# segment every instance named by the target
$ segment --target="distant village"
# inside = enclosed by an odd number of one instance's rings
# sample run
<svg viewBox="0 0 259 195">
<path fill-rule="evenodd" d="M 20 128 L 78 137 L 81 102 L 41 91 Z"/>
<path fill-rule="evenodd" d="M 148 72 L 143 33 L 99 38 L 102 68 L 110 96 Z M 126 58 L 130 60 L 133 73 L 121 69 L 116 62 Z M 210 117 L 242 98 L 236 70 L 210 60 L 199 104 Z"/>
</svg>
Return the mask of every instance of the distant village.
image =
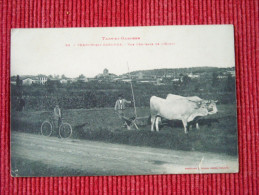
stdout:
<svg viewBox="0 0 259 195">
<path fill-rule="evenodd" d="M 108 69 L 104 69 L 102 73 L 99 74 L 92 78 L 87 78 L 82 74 L 75 78 L 69 78 L 64 75 L 44 75 L 40 74 L 35 76 L 31 75 L 16 75 L 11 77 L 11 84 L 17 84 L 17 76 L 24 86 L 28 86 L 36 84 L 41 85 L 45 85 L 47 81 L 55 83 L 66 84 L 78 82 L 84 83 L 93 81 L 101 83 L 102 82 L 124 82 L 124 83 L 133 81 L 139 83 L 151 83 L 155 85 L 163 85 L 168 82 L 177 83 L 183 82 L 183 78 L 187 76 L 191 79 L 199 79 L 203 76 L 208 76 L 208 72 L 207 74 L 206 71 L 184 71 L 186 72 L 180 71 L 173 71 L 173 69 L 168 69 L 171 71 L 167 71 L 167 69 L 161 69 L 150 71 L 136 71 L 131 73 L 127 73 L 122 75 L 118 75 L 110 73 Z M 230 75 L 235 78 L 235 71 L 234 67 L 230 68 L 220 69 L 217 73 L 216 77 L 219 79 L 225 79 Z M 211 71 L 210 74 L 211 76 Z"/>
</svg>

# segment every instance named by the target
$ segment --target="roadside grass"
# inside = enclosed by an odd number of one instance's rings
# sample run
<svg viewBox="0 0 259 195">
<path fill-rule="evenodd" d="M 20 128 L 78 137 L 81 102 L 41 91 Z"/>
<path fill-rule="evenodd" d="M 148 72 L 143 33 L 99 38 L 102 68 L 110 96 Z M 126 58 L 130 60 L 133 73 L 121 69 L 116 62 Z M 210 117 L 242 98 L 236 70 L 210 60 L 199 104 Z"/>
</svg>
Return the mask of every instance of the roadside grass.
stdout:
<svg viewBox="0 0 259 195">
<path fill-rule="evenodd" d="M 150 126 L 147 122 L 147 118 L 142 119 L 139 126 L 141 130 L 128 130 L 122 127 L 123 123 L 114 112 L 112 108 L 94 109 L 89 110 L 83 109 L 64 110 L 64 119 L 72 125 L 73 129 L 73 133 L 72 138 L 79 139 L 83 139 L 123 144 L 171 149 L 189 151 L 203 151 L 208 152 L 223 153 L 231 155 L 237 155 L 237 133 L 236 114 L 235 105 L 218 105 L 219 114 L 209 116 L 200 121 L 200 127 L 199 131 L 194 128 L 186 135 L 180 122 L 175 121 L 172 128 L 170 125 L 163 126 L 160 132 L 150 132 Z M 23 112 L 12 112 L 12 118 L 11 125 L 12 131 L 19 131 L 31 133 L 40 134 L 40 127 L 42 122 L 51 116 L 51 112 L 35 112 L 25 111 Z M 144 107 L 136 109 L 139 117 L 149 116 L 149 107 Z M 131 108 L 127 111 L 126 116 L 134 116 L 134 110 Z M 57 131 L 52 135 L 57 137 Z"/>
</svg>

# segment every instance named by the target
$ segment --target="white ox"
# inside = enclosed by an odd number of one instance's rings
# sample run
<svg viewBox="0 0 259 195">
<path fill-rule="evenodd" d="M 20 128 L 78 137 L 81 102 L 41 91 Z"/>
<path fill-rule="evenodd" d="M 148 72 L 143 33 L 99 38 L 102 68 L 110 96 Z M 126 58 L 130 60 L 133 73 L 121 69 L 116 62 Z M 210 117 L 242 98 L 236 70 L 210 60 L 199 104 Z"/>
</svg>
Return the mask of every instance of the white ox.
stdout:
<svg viewBox="0 0 259 195">
<path fill-rule="evenodd" d="M 216 106 L 217 100 L 216 101 L 212 100 L 206 100 L 202 99 L 197 96 L 183 97 L 185 96 L 176 95 L 172 94 L 168 94 L 166 98 L 166 99 L 171 101 L 173 102 L 180 99 L 185 100 L 189 100 L 189 101 L 198 103 L 198 105 L 205 104 L 206 104 L 206 105 L 208 112 L 209 115 L 214 114 L 216 114 L 218 111 Z"/>
<path fill-rule="evenodd" d="M 185 133 L 187 133 L 188 128 L 187 125 L 190 121 L 191 122 L 197 117 L 207 116 L 207 115 L 216 113 L 217 111 L 215 101 L 202 100 L 202 98 L 199 102 L 197 96 L 186 98 L 181 96 L 177 96 L 173 97 L 174 95 L 170 94 L 173 96 L 168 96 L 167 99 L 160 98 L 153 95 L 150 99 L 150 103 L 151 123 L 151 131 L 154 131 L 154 126 L 156 126 L 156 130 L 159 131 L 159 127 L 158 124 L 161 120 L 160 116 L 161 117 L 162 117 L 169 120 L 181 120 L 183 124 Z M 196 99 L 197 101 L 193 101 Z"/>
<path fill-rule="evenodd" d="M 206 104 L 206 105 L 208 112 L 209 115 L 217 113 L 217 111 L 218 111 L 216 106 L 217 100 L 216 101 L 212 100 L 206 100 L 199 98 L 201 97 L 196 96 L 192 96 L 186 97 L 178 95 L 170 94 L 168 94 L 166 98 L 168 100 L 175 102 L 175 101 L 180 99 L 185 100 L 189 100 L 189 101 L 198 103 L 198 105 L 205 104 Z M 199 129 L 199 125 L 197 121 L 198 120 L 195 120 L 196 128 L 197 129 Z M 202 116 L 198 116 L 197 119 L 201 117 Z M 160 120 L 161 122 L 161 119 Z"/>
</svg>

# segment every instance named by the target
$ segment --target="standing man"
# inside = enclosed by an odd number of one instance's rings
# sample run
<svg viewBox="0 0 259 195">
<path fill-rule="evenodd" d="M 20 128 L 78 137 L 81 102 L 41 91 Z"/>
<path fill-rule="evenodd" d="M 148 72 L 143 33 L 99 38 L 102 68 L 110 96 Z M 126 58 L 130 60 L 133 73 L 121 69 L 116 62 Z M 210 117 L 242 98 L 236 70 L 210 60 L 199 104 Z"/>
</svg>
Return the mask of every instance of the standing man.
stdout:
<svg viewBox="0 0 259 195">
<path fill-rule="evenodd" d="M 117 111 L 120 117 L 120 118 L 124 116 L 124 112 L 126 108 L 126 104 L 130 104 L 133 102 L 129 101 L 126 101 L 128 100 L 124 99 L 122 95 L 120 95 L 119 94 L 118 99 L 115 104 L 114 110 Z"/>
<path fill-rule="evenodd" d="M 57 127 L 55 128 L 59 128 L 59 126 L 61 122 L 61 110 L 58 104 L 57 104 L 54 109 L 53 115 L 54 121 L 54 125 Z"/>
</svg>

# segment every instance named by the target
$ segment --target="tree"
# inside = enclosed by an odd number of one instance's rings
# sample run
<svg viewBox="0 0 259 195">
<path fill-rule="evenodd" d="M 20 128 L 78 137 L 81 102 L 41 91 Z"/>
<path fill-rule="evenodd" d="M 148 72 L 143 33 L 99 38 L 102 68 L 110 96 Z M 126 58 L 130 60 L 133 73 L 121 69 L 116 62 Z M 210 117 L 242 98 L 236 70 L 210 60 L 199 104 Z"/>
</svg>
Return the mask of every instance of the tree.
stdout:
<svg viewBox="0 0 259 195">
<path fill-rule="evenodd" d="M 47 92 L 50 93 L 51 93 L 55 92 L 60 85 L 60 82 L 57 80 L 51 80 L 49 78 L 45 84 L 46 88 L 47 88 Z"/>
<path fill-rule="evenodd" d="M 191 79 L 188 75 L 184 75 L 182 80 L 183 80 L 182 84 L 185 86 L 186 86 L 190 83 Z"/>
<path fill-rule="evenodd" d="M 16 80 L 16 85 L 17 87 L 21 87 L 22 85 L 22 80 L 21 80 L 19 75 L 17 75 Z"/>
<path fill-rule="evenodd" d="M 227 91 L 235 91 L 235 80 L 232 76 L 231 74 L 228 74 L 226 82 L 225 89 Z"/>
<path fill-rule="evenodd" d="M 16 95 L 19 97 L 23 96 L 22 95 L 22 82 L 23 84 L 22 80 L 21 80 L 19 75 L 17 75 L 16 80 Z"/>
<path fill-rule="evenodd" d="M 82 74 L 80 74 L 78 78 L 81 79 L 85 79 L 86 77 Z"/>
<path fill-rule="evenodd" d="M 56 79 L 59 79 L 61 77 L 58 75 L 54 75 L 55 80 Z"/>
<path fill-rule="evenodd" d="M 215 72 L 213 72 L 212 77 L 212 87 L 216 87 L 218 84 L 218 74 Z"/>
</svg>

